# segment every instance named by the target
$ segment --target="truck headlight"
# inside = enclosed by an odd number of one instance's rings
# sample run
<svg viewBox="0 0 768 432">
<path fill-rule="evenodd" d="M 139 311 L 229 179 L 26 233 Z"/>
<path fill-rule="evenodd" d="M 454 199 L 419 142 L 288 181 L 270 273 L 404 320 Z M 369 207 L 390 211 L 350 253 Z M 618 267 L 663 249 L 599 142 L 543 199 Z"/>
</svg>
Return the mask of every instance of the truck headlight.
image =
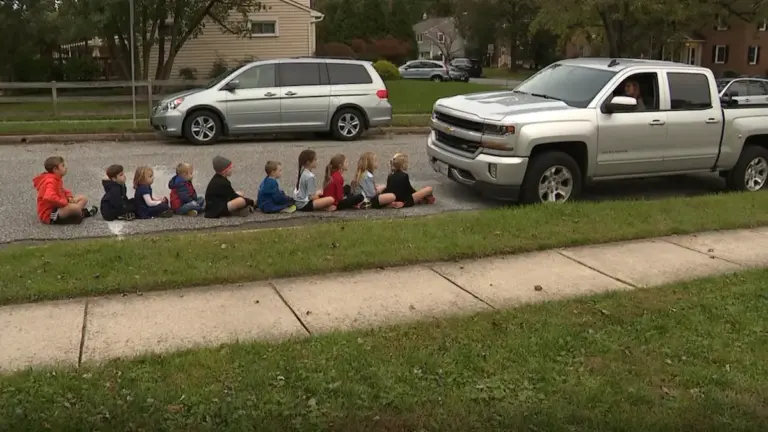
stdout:
<svg viewBox="0 0 768 432">
<path fill-rule="evenodd" d="M 485 123 L 483 127 L 483 133 L 491 135 L 498 135 L 502 136 L 507 135 L 511 135 L 515 134 L 515 125 L 505 125 L 489 124 Z"/>
</svg>

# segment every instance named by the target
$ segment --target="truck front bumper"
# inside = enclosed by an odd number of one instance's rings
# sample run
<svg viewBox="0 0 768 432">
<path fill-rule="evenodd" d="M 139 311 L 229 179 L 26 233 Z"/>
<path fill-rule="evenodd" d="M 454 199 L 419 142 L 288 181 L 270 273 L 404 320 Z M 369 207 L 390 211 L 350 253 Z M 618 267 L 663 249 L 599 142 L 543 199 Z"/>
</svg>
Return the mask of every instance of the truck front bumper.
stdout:
<svg viewBox="0 0 768 432">
<path fill-rule="evenodd" d="M 527 168 L 528 158 L 520 157 L 503 157 L 481 154 L 464 156 L 443 146 L 436 140 L 434 131 L 428 136 L 427 151 L 432 169 L 458 183 L 473 189 L 490 198 L 508 201 L 517 201 Z"/>
</svg>

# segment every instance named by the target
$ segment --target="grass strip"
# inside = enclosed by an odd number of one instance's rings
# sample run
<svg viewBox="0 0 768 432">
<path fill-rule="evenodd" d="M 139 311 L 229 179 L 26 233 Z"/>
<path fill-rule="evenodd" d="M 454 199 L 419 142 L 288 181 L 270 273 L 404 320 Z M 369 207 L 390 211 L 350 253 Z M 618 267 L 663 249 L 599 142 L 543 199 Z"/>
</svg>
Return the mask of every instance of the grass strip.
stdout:
<svg viewBox="0 0 768 432">
<path fill-rule="evenodd" d="M 131 119 L 124 120 L 116 119 L 101 121 L 68 121 L 0 122 L 0 135 L 47 135 L 70 134 L 126 133 L 147 132 L 153 132 L 147 119 L 139 119 L 135 129 Z M 421 127 L 429 125 L 430 114 L 413 115 L 393 116 L 392 127 Z"/>
<path fill-rule="evenodd" d="M 130 237 L 123 240 L 105 239 L 54 242 L 39 246 L 12 245 L 0 251 L 0 304 L 4 304 L 126 292 L 144 291 L 328 273 L 332 272 L 526 252 L 545 249 L 720 229 L 730 229 L 768 225 L 768 193 L 730 194 L 649 201 L 580 202 L 561 206 L 527 206 L 468 212 L 456 212 L 420 218 L 348 221 L 302 226 L 293 229 L 226 233 L 203 233 Z"/>
<path fill-rule="evenodd" d="M 132 119 L 132 103 L 124 101 L 69 101 L 64 98 L 59 100 L 57 107 L 57 115 L 54 115 L 52 102 L 6 103 L 0 103 L 0 121 L 81 120 L 95 120 Z M 502 89 L 506 86 L 495 86 L 480 84 L 457 82 L 436 83 L 427 81 L 411 80 L 401 80 L 386 83 L 390 94 L 389 99 L 396 114 L 423 114 L 430 113 L 436 100 L 461 94 L 480 92 Z M 137 101 L 137 116 L 144 118 L 148 118 L 149 108 L 146 101 Z"/>
<path fill-rule="evenodd" d="M 529 431 L 679 431 L 684 430 L 765 431 L 768 372 L 768 338 L 766 330 L 768 270 L 761 270 L 652 289 L 610 293 L 591 297 L 375 330 L 339 333 L 275 344 L 259 343 L 230 345 L 75 369 L 42 370 L 0 377 L 0 430 L 30 430 L 297 431 Z"/>
</svg>

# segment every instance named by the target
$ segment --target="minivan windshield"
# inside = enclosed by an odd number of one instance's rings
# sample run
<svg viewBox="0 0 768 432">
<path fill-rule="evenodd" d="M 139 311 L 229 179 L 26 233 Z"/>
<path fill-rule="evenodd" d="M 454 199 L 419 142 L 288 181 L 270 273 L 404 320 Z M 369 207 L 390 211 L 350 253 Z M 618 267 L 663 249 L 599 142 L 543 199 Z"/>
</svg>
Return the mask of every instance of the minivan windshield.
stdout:
<svg viewBox="0 0 768 432">
<path fill-rule="evenodd" d="M 230 69 L 208 82 L 205 88 L 209 89 L 215 86 L 237 71 L 248 65 L 247 63 L 234 68 Z"/>
<path fill-rule="evenodd" d="M 549 99 L 558 100 L 574 107 L 585 108 L 615 75 L 617 72 L 594 68 L 560 64 L 552 64 L 536 74 L 519 86 L 514 89 L 515 92 L 528 94 Z"/>
</svg>

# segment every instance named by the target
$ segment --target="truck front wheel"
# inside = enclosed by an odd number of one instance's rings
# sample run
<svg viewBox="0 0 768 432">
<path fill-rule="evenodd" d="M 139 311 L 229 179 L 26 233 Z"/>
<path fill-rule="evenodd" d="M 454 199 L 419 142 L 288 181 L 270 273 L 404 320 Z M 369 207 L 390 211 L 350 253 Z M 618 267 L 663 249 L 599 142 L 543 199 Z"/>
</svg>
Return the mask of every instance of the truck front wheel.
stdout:
<svg viewBox="0 0 768 432">
<path fill-rule="evenodd" d="M 521 189 L 520 202 L 524 204 L 545 203 L 561 203 L 574 199 L 580 194 L 582 186 L 582 177 L 580 169 L 575 160 L 568 154 L 557 151 L 552 151 L 533 156 L 528 166 Z"/>
<path fill-rule="evenodd" d="M 730 170 L 726 179 L 726 184 L 728 189 L 734 191 L 741 191 L 756 192 L 764 189 L 768 180 L 768 149 L 758 146 L 749 146 L 744 148 L 735 166 Z"/>
</svg>

